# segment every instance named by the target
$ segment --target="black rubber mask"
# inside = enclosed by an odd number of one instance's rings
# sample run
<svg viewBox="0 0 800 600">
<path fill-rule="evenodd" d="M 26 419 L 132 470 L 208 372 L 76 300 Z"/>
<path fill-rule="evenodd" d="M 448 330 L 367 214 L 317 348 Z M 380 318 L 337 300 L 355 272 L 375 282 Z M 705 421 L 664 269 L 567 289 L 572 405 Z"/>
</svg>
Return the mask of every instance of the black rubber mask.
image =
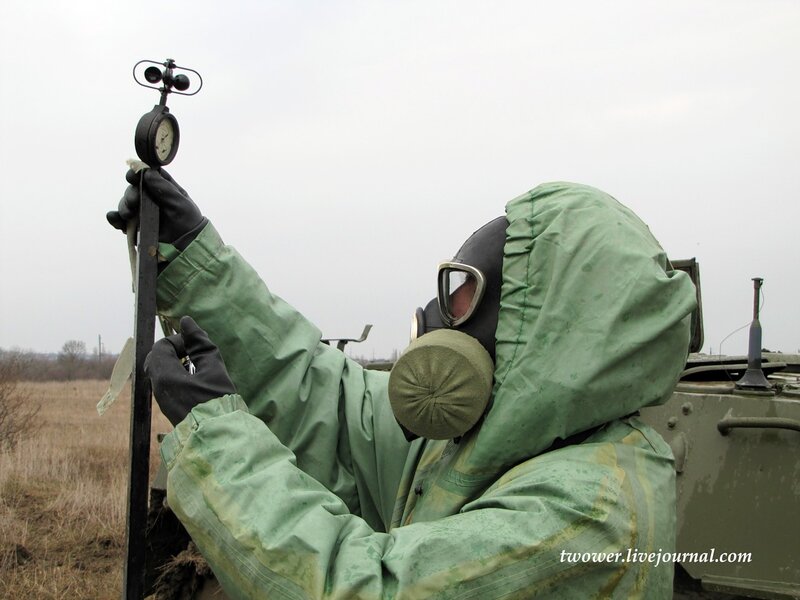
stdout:
<svg viewBox="0 0 800 600">
<path fill-rule="evenodd" d="M 498 319 L 502 278 L 503 249 L 505 245 L 507 221 L 503 215 L 491 221 L 479 229 L 470 236 L 452 259 L 439 265 L 438 280 L 438 296 L 429 302 L 424 309 L 419 307 L 415 312 L 411 335 L 412 340 L 436 329 L 451 328 L 464 332 L 478 340 L 494 361 L 495 355 L 495 335 Z"/>
</svg>

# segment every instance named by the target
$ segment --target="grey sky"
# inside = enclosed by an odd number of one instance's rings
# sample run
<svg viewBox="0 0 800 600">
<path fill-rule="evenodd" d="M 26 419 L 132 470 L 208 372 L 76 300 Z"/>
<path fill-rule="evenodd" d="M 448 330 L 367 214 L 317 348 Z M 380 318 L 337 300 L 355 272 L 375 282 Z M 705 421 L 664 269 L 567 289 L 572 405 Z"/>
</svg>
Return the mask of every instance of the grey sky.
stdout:
<svg viewBox="0 0 800 600">
<path fill-rule="evenodd" d="M 125 159 L 134 156 L 133 134 L 138 118 L 157 102 L 157 93 L 136 86 L 130 72 L 136 60 L 172 58 L 203 73 L 205 88 L 193 98 L 173 97 L 168 104 L 181 123 L 181 150 L 169 169 L 223 234 L 255 267 L 273 290 L 301 310 L 328 336 L 356 336 L 367 322 L 375 324 L 369 340 L 350 352 L 376 358 L 406 346 L 411 313 L 435 294 L 435 263 L 452 255 L 469 233 L 502 212 L 506 201 L 546 180 L 572 180 L 602 188 L 638 213 L 673 258 L 697 257 L 701 264 L 707 349 L 750 319 L 751 276 L 764 276 L 764 345 L 786 351 L 800 350 L 798 262 L 800 111 L 800 5 L 795 1 L 644 2 L 418 1 L 392 2 L 112 2 L 6 0 L 0 4 L 0 266 L 0 346 L 55 351 L 73 337 L 95 347 L 98 333 L 115 353 L 132 330 L 133 303 L 124 237 L 106 225 L 104 213 L 115 206 L 124 189 Z M 746 352 L 745 329 L 725 342 L 724 352 Z"/>
</svg>

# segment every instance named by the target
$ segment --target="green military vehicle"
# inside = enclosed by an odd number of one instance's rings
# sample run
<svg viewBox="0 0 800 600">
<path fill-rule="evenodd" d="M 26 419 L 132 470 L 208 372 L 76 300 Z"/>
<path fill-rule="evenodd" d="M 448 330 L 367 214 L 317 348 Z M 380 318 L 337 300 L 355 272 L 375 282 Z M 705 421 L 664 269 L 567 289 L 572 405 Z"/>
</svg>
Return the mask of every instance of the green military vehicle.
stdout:
<svg viewBox="0 0 800 600">
<path fill-rule="evenodd" d="M 758 315 L 758 290 L 762 281 L 756 280 L 749 356 L 715 356 L 692 353 L 673 395 L 665 405 L 643 409 L 642 416 L 670 443 L 675 459 L 677 490 L 677 554 L 675 582 L 675 598 L 762 598 L 767 599 L 800 598 L 800 355 L 762 352 Z M 699 307 L 693 318 L 693 353 L 702 348 L 702 317 L 699 270 L 696 261 L 676 261 L 674 265 L 689 273 L 696 285 Z"/>
</svg>

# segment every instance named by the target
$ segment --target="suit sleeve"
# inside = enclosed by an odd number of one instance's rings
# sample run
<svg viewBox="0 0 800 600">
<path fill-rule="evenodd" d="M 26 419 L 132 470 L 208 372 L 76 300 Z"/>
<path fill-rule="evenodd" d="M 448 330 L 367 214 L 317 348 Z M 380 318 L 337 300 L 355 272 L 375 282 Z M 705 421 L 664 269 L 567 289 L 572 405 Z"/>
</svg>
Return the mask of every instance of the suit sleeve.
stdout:
<svg viewBox="0 0 800 600">
<path fill-rule="evenodd" d="M 267 424 L 271 432 L 295 455 L 297 467 L 340 497 L 354 514 L 359 514 L 376 528 L 388 528 L 408 446 L 393 416 L 387 397 L 388 374 L 364 369 L 341 352 L 320 342 L 321 332 L 302 315 L 273 293 L 233 248 L 224 244 L 212 224 L 208 224 L 193 242 L 160 273 L 157 291 L 159 313 L 175 324 L 183 315 L 191 315 L 220 349 L 230 375 L 249 412 Z"/>
<path fill-rule="evenodd" d="M 199 406 L 166 440 L 161 449 L 168 466 L 168 501 L 193 538 L 230 598 L 321 599 L 367 599 L 606 598 L 667 598 L 671 591 L 671 565 L 658 565 L 663 578 L 644 571 L 655 566 L 625 563 L 626 549 L 634 547 L 649 528 L 632 518 L 634 498 L 642 492 L 618 463 L 613 444 L 597 444 L 595 448 L 561 451 L 537 464 L 510 471 L 479 499 L 465 506 L 460 513 L 434 521 L 414 523 L 385 532 L 373 530 L 361 517 L 351 514 L 341 500 L 297 467 L 295 457 L 236 396 L 227 396 Z M 653 488 L 648 494 L 667 493 Z M 672 469 L 667 460 L 660 466 Z"/>
</svg>

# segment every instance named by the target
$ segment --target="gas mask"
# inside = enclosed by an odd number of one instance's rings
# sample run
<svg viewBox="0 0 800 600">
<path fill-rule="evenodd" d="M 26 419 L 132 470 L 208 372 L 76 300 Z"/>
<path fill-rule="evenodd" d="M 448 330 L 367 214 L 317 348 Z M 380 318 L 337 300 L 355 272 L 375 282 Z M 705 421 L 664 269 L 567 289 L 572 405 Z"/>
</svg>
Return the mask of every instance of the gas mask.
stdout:
<svg viewBox="0 0 800 600">
<path fill-rule="evenodd" d="M 392 369 L 389 384 L 389 396 L 395 416 L 409 440 L 421 436 L 431 439 L 459 438 L 476 424 L 485 410 L 490 398 L 493 380 L 495 349 L 495 331 L 497 326 L 502 278 L 502 265 L 507 219 L 500 217 L 488 223 L 470 236 L 452 260 L 439 263 L 437 279 L 437 296 L 423 308 L 417 308 L 412 321 L 411 343 Z"/>
<path fill-rule="evenodd" d="M 462 246 L 451 261 L 441 262 L 438 267 L 437 280 L 437 296 L 423 308 L 417 308 L 412 321 L 411 336 L 412 341 L 432 331 L 443 328 L 456 329 L 478 339 L 494 361 L 495 351 L 495 333 L 498 318 L 502 280 L 502 266 L 507 220 L 504 216 L 491 221 L 472 234 Z"/>
</svg>

